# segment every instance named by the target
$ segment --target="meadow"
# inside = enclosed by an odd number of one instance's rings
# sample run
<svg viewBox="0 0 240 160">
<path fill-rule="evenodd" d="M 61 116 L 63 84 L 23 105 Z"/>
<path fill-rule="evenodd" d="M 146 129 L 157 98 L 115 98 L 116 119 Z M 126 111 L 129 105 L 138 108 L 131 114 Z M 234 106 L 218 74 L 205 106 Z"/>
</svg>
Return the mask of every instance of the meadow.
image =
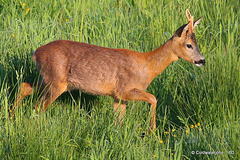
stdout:
<svg viewBox="0 0 240 160">
<path fill-rule="evenodd" d="M 16 0 L 0 0 L 0 159 L 154 159 L 227 159 L 240 159 L 240 153 L 240 53 L 240 9 L 239 11 L 240 1 L 229 0 L 205 1 L 196 0 L 192 1 L 182 0 L 175 1 L 169 0 L 84 0 L 69 1 L 65 0 L 28 0 L 24 1 Z M 150 105 L 144 102 L 129 102 L 127 106 L 127 113 L 123 120 L 123 126 L 115 125 L 115 119 L 113 111 L 113 98 L 104 96 L 96 96 L 85 94 L 80 91 L 67 92 L 62 95 L 42 114 L 36 114 L 34 107 L 38 99 L 38 94 L 33 94 L 25 99 L 17 109 L 14 118 L 9 118 L 10 110 L 21 82 L 36 82 L 39 78 L 39 72 L 31 58 L 34 51 L 39 47 L 54 40 L 63 39 L 78 41 L 113 48 L 125 48 L 146 53 L 157 48 L 170 38 L 179 27 L 187 22 L 185 13 L 187 7 L 195 18 L 204 17 L 195 32 L 200 51 L 206 60 L 205 66 L 199 67 L 182 60 L 173 63 L 160 75 L 153 80 L 147 91 L 155 95 L 158 101 L 157 110 L 157 129 L 152 134 L 142 137 L 142 133 L 147 133 L 150 122 Z"/>
</svg>

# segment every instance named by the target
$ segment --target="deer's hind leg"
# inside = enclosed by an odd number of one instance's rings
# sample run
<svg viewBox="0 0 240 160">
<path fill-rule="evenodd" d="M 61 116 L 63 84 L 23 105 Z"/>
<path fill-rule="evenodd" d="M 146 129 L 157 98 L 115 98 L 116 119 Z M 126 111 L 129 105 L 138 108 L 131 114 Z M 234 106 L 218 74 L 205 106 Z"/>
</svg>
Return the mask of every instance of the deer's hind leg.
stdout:
<svg viewBox="0 0 240 160">
<path fill-rule="evenodd" d="M 68 86 L 67 82 L 55 82 L 53 83 L 48 85 L 44 85 L 46 86 L 43 92 L 44 92 L 41 98 L 40 97 L 40 101 L 36 104 L 35 108 L 37 112 L 38 111 L 38 107 L 41 106 L 42 106 L 41 111 L 44 112 L 45 112 L 48 106 L 52 104 L 51 103 L 59 97 L 63 92 L 67 91 L 67 84 Z"/>
<path fill-rule="evenodd" d="M 16 97 L 15 104 L 14 102 L 13 109 L 17 107 L 21 102 L 23 98 L 31 94 L 32 92 L 32 84 L 23 82 L 20 87 L 19 90 L 19 95 L 18 93 L 19 97 Z"/>
<path fill-rule="evenodd" d="M 36 62 L 40 71 L 43 81 L 44 89 L 42 97 L 41 97 L 39 102 L 35 107 L 36 111 L 38 111 L 38 107 L 40 107 L 42 112 L 45 112 L 48 106 L 55 100 L 64 92 L 67 91 L 68 85 L 68 80 L 67 82 L 69 71 L 69 69 L 67 63 L 68 63 L 67 58 L 60 54 L 50 53 L 52 54 L 45 55 L 46 53 L 45 54 L 36 59 Z"/>
<path fill-rule="evenodd" d="M 12 115 L 11 113 L 11 117 L 14 117 L 15 115 L 15 111 L 16 109 L 20 104 L 23 98 L 31 94 L 32 92 L 33 85 L 32 84 L 23 82 L 20 87 L 19 90 L 19 91 L 15 99 L 15 101 L 11 109 Z"/>
</svg>

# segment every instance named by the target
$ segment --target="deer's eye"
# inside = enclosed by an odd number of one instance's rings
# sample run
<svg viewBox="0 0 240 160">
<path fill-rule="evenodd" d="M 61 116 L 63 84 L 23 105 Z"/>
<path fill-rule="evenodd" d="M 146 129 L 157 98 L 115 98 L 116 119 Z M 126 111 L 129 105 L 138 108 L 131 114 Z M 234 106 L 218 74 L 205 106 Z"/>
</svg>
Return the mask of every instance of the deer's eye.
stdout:
<svg viewBox="0 0 240 160">
<path fill-rule="evenodd" d="M 193 48 L 191 44 L 187 44 L 187 46 L 186 44 L 187 48 L 191 48 L 192 49 Z"/>
</svg>

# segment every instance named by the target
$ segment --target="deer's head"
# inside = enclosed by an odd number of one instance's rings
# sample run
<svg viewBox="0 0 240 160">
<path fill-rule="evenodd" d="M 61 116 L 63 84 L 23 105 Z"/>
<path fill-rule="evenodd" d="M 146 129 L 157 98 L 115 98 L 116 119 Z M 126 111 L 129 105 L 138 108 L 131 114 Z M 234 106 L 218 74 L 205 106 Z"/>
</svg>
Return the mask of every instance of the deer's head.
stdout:
<svg viewBox="0 0 240 160">
<path fill-rule="evenodd" d="M 195 27 L 199 24 L 202 18 L 197 19 L 199 20 L 194 21 L 188 9 L 186 9 L 186 14 L 185 12 L 188 22 L 188 23 L 180 27 L 175 33 L 172 39 L 175 47 L 173 48 L 174 52 L 178 57 L 183 59 L 189 62 L 193 63 L 198 66 L 201 66 L 205 64 L 205 60 L 204 58 L 201 54 L 198 48 L 194 32 Z"/>
</svg>

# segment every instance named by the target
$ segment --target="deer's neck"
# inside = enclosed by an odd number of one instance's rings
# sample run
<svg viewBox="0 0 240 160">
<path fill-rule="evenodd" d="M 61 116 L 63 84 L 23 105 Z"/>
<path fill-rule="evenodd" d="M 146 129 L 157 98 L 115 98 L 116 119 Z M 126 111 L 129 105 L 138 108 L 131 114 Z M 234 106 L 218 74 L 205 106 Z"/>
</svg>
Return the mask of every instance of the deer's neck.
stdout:
<svg viewBox="0 0 240 160">
<path fill-rule="evenodd" d="M 171 39 L 158 48 L 152 51 L 147 53 L 147 60 L 149 65 L 149 69 L 151 70 L 152 75 L 152 79 L 158 75 L 165 70 L 165 68 L 173 62 L 178 60 L 178 57 L 174 54 L 173 49 L 173 42 Z"/>
</svg>

